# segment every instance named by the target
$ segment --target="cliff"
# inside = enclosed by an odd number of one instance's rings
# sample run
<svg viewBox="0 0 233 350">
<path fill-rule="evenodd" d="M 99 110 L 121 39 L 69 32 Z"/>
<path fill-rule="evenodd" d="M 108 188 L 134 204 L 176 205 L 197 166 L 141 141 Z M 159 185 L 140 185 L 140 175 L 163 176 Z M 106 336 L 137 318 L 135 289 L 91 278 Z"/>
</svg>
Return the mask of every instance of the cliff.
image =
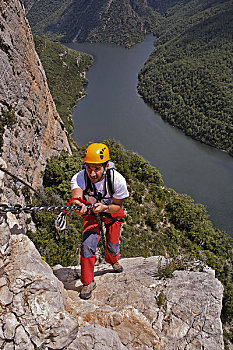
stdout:
<svg viewBox="0 0 233 350">
<path fill-rule="evenodd" d="M 38 57 L 35 50 L 30 28 L 26 19 L 22 2 L 18 1 L 1 1 L 0 15 L 1 27 L 0 52 L 1 74 L 0 106 L 1 120 L 6 119 L 2 133 L 2 164 L 5 162 L 7 169 L 16 175 L 28 182 L 34 187 L 38 187 L 42 184 L 41 173 L 44 169 L 47 159 L 64 149 L 70 152 L 67 136 L 62 122 L 57 112 L 48 87 L 44 70 Z M 21 189 L 18 183 L 14 184 L 10 178 L 6 178 L 8 186 L 3 190 L 8 199 L 19 202 L 19 198 Z"/>
</svg>

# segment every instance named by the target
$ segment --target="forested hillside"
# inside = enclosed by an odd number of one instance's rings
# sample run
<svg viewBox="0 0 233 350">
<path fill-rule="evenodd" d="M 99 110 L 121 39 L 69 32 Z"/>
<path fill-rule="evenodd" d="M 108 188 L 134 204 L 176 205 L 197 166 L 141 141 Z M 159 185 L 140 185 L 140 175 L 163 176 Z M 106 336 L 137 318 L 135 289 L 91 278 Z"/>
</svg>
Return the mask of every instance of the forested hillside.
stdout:
<svg viewBox="0 0 233 350">
<path fill-rule="evenodd" d="M 138 91 L 147 103 L 167 121 L 174 126 L 178 127 L 189 136 L 214 147 L 225 150 L 233 156 L 233 30 L 233 4 L 231 0 L 219 1 L 201 1 L 193 0 L 184 4 L 180 1 L 166 13 L 166 19 L 157 32 L 158 38 L 156 42 L 156 48 L 139 75 Z"/>
<path fill-rule="evenodd" d="M 178 0 L 147 0 L 148 5 L 152 7 L 155 11 L 160 13 L 165 14 L 167 10 L 175 5 L 180 1 Z"/>
<path fill-rule="evenodd" d="M 145 1 L 121 0 L 83 0 L 79 1 L 71 0 L 65 2 L 61 0 L 44 0 L 36 1 L 24 0 L 29 21 L 34 33 L 41 35 L 46 35 L 47 38 L 64 42 L 76 41 L 103 42 L 109 42 L 128 47 L 144 39 L 146 33 L 152 32 L 154 27 L 158 22 L 161 16 L 152 9 Z"/>
<path fill-rule="evenodd" d="M 36 49 L 45 70 L 49 87 L 53 97 L 58 112 L 64 123 L 66 129 L 70 134 L 73 130 L 72 109 L 76 102 L 76 101 L 86 95 L 84 88 L 87 84 L 87 80 L 85 77 L 85 73 L 93 61 L 92 56 L 67 48 L 59 43 L 55 43 L 34 34 L 34 41 Z"/>
<path fill-rule="evenodd" d="M 216 276 L 224 285 L 225 289 L 224 296 L 222 318 L 224 322 L 230 322 L 233 311 L 233 289 L 232 274 L 233 252 L 231 239 L 226 234 L 215 228 L 208 219 L 208 214 L 203 206 L 195 203 L 189 196 L 178 194 L 174 191 L 165 187 L 160 173 L 146 161 L 135 153 L 125 150 L 121 145 L 111 141 L 106 141 L 110 148 L 111 158 L 115 163 L 117 168 L 127 180 L 130 196 L 125 202 L 126 219 L 123 225 L 121 240 L 121 257 L 128 257 L 161 255 L 171 259 L 165 268 L 160 271 L 161 277 L 171 276 L 172 272 L 177 269 L 184 269 L 193 265 L 193 260 L 198 259 L 216 270 Z M 60 264 L 65 266 L 78 264 L 79 255 L 78 248 L 81 242 L 82 218 L 68 215 L 67 229 L 59 233 L 55 231 L 54 222 L 57 214 L 42 213 L 32 217 L 38 228 L 36 234 L 29 231 L 27 233 L 36 245 L 41 254 L 51 265 Z M 84 152 L 84 148 L 76 147 L 71 157 L 64 152 L 58 157 L 53 157 L 49 162 L 46 168 L 43 179 L 43 190 L 47 197 L 47 201 L 52 204 L 64 204 L 70 197 L 70 180 L 75 173 L 82 169 Z M 202 263 L 197 267 L 202 269 Z"/>
</svg>

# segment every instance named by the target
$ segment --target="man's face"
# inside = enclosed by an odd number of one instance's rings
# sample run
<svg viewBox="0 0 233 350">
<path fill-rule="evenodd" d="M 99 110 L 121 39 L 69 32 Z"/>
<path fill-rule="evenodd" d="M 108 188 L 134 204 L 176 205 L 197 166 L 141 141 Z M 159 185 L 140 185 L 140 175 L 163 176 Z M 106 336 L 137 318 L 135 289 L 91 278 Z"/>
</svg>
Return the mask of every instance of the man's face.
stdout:
<svg viewBox="0 0 233 350">
<path fill-rule="evenodd" d="M 104 168 L 102 164 L 91 163 L 87 163 L 86 166 L 86 168 L 87 174 L 90 179 L 92 183 L 95 183 L 101 180 L 104 172 Z"/>
</svg>

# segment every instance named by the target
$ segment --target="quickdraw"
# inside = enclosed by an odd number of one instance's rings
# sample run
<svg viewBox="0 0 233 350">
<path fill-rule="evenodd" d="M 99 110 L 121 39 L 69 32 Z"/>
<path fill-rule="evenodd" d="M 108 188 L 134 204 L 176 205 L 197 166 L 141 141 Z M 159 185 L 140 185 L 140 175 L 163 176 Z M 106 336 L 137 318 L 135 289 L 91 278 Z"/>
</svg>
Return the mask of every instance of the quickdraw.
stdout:
<svg viewBox="0 0 233 350">
<path fill-rule="evenodd" d="M 55 226 L 58 231 L 61 231 L 65 229 L 66 227 L 67 219 L 66 221 L 68 211 L 66 209 L 60 213 L 57 217 L 55 221 Z M 92 208 L 93 208 L 93 204 L 92 204 L 87 201 L 80 198 L 72 198 L 68 200 L 66 204 L 66 208 L 73 210 L 80 210 L 82 206 L 78 206 L 78 209 L 74 209 L 72 208 L 77 208 L 77 206 L 71 206 L 72 201 L 77 200 L 81 201 L 80 202 L 85 204 L 87 208 L 87 213 L 86 213 L 87 215 Z"/>
</svg>

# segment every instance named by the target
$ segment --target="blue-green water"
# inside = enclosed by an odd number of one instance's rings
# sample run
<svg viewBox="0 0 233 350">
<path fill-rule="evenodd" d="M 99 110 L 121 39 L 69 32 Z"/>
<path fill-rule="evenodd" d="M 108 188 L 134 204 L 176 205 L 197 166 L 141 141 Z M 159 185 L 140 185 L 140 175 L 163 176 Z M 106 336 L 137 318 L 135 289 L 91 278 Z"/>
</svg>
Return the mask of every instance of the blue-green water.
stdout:
<svg viewBox="0 0 233 350">
<path fill-rule="evenodd" d="M 135 151 L 141 155 L 160 171 L 166 185 L 180 193 L 188 193 L 197 203 L 201 203 L 206 206 L 211 219 L 215 226 L 225 231 L 233 237 L 233 158 L 224 153 L 202 144 L 193 140 L 163 121 L 152 109 L 148 107 L 138 95 L 136 89 L 138 72 L 153 50 L 154 38 L 150 35 L 146 37 L 145 41 L 136 45 L 129 50 L 125 48 L 102 44 L 77 43 L 67 44 L 69 47 L 92 54 L 95 61 L 93 66 L 87 74 L 88 81 L 87 96 L 79 102 L 73 112 L 74 128 L 73 138 L 80 146 L 86 144 L 90 141 L 101 141 L 112 138 L 118 141 L 128 149 Z"/>
</svg>

